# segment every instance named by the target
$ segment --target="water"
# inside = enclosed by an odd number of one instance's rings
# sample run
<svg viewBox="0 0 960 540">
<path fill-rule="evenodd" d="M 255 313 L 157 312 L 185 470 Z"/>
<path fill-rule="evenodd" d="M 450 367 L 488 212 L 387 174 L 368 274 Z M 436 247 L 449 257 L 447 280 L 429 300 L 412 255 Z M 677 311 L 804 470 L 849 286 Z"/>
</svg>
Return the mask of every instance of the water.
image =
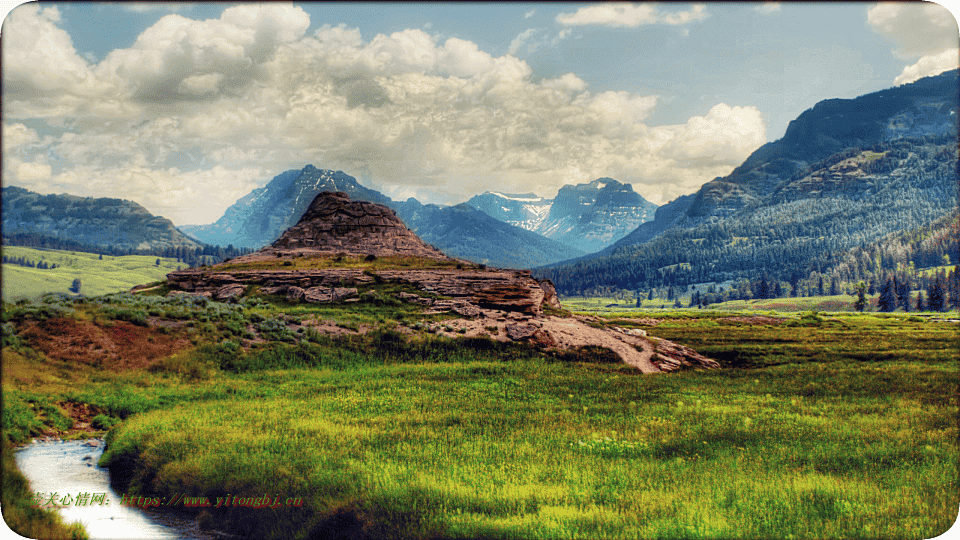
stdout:
<svg viewBox="0 0 960 540">
<path fill-rule="evenodd" d="M 110 487 L 108 470 L 96 465 L 103 451 L 103 441 L 96 441 L 98 446 L 91 446 L 88 441 L 57 441 L 53 442 L 37 442 L 17 450 L 15 458 L 19 469 L 29 481 L 32 493 L 42 493 L 46 503 L 54 492 L 61 498 L 69 494 L 75 500 L 79 494 L 89 493 L 93 502 L 88 501 L 85 506 L 75 503 L 60 507 L 59 511 L 67 522 L 81 521 L 91 539 L 198 539 L 202 540 L 221 539 L 226 536 L 214 532 L 200 531 L 194 521 L 166 513 L 144 511 L 138 508 L 121 504 L 121 496 Z"/>
</svg>

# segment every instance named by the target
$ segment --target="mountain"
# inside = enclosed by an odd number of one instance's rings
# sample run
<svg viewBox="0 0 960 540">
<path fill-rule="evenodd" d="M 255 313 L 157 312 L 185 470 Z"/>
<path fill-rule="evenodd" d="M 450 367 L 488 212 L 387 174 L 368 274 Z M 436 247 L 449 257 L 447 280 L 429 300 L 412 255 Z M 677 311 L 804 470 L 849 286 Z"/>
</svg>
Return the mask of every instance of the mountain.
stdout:
<svg viewBox="0 0 960 540">
<path fill-rule="evenodd" d="M 762 146 L 728 176 L 710 181 L 695 193 L 659 207 L 654 220 L 643 224 L 609 248 L 576 261 L 558 263 L 540 273 L 555 281 L 559 292 L 573 294 L 601 287 L 635 288 L 663 284 L 686 284 L 768 274 L 774 277 L 809 271 L 809 262 L 829 252 L 853 249 L 899 230 L 923 226 L 951 212 L 958 204 L 957 143 L 958 74 L 957 70 L 853 99 L 823 101 L 791 122 L 783 139 Z"/>
<path fill-rule="evenodd" d="M 276 240 L 282 232 L 296 223 L 319 192 L 345 192 L 353 199 L 383 204 L 388 204 L 390 200 L 378 192 L 361 186 L 354 178 L 340 171 L 321 170 L 308 165 L 301 170 L 291 170 L 278 175 L 265 186 L 254 190 L 229 207 L 220 219 L 209 225 L 185 225 L 181 229 L 204 242 L 220 245 L 232 244 L 236 247 L 259 248 Z"/>
<path fill-rule="evenodd" d="M 524 194 L 509 194 L 487 191 L 468 200 L 464 204 L 483 212 L 499 221 L 522 228 L 529 231 L 537 231 L 546 219 L 549 213 L 552 200 L 540 197 L 532 193 Z"/>
<path fill-rule="evenodd" d="M 567 185 L 562 187 L 554 199 L 545 199 L 532 194 L 517 195 L 489 192 L 472 197 L 466 204 L 502 221 L 537 233 L 589 253 L 601 250 L 621 238 L 641 224 L 652 219 L 656 206 L 634 192 L 631 185 L 622 183 L 610 178 L 600 178 L 587 184 Z"/>
<path fill-rule="evenodd" d="M 439 248 L 447 254 L 458 258 L 502 268 L 528 268 L 584 255 L 584 252 L 516 226 L 498 220 L 466 204 L 461 204 L 451 207 L 441 207 L 433 204 L 423 205 L 413 198 L 394 206 L 403 221 L 409 225 L 421 238 Z"/>
<path fill-rule="evenodd" d="M 70 195 L 42 195 L 19 187 L 10 186 L 2 188 L 2 216 L 4 243 L 8 243 L 9 238 L 21 236 L 36 237 L 52 237 L 66 241 L 77 246 L 108 250 L 121 250 L 158 251 L 180 248 L 197 249 L 203 245 L 179 231 L 169 219 L 153 215 L 142 206 L 134 202 L 122 199 L 81 197 Z"/>
<path fill-rule="evenodd" d="M 324 192 L 344 192 L 353 200 L 371 202 L 393 208 L 408 227 L 428 242 L 452 256 L 505 268 L 527 268 L 584 255 L 584 252 L 494 219 L 476 210 L 465 208 L 450 208 L 420 204 L 415 198 L 399 204 L 376 191 L 362 186 L 352 177 L 340 171 L 322 170 L 309 165 L 300 170 L 285 171 L 262 188 L 257 189 L 237 201 L 213 225 L 184 225 L 183 230 L 206 242 L 222 245 L 231 244 L 236 247 L 259 248 L 275 241 L 285 230 L 294 225 L 317 195 Z"/>
</svg>

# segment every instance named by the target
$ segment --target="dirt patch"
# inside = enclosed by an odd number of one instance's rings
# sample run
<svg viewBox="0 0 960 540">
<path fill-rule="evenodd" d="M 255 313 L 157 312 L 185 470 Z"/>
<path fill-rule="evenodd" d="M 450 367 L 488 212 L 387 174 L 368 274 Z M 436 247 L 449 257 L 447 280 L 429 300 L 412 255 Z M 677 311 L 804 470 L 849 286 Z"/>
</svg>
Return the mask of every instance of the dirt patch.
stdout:
<svg viewBox="0 0 960 540">
<path fill-rule="evenodd" d="M 125 321 L 114 321 L 102 327 L 89 321 L 79 321 L 67 318 L 52 318 L 41 322 L 29 323 L 20 334 L 35 350 L 39 350 L 49 358 L 78 363 L 119 371 L 149 367 L 158 359 L 190 347 L 190 341 L 181 335 L 157 333 L 154 328 L 138 326 Z"/>
<path fill-rule="evenodd" d="M 82 434 L 92 437 L 101 434 L 103 431 L 95 429 L 91 426 L 91 422 L 95 417 L 103 412 L 100 408 L 84 403 L 68 402 L 59 402 L 59 406 L 74 422 L 73 426 L 66 433 L 72 437 Z"/>
</svg>

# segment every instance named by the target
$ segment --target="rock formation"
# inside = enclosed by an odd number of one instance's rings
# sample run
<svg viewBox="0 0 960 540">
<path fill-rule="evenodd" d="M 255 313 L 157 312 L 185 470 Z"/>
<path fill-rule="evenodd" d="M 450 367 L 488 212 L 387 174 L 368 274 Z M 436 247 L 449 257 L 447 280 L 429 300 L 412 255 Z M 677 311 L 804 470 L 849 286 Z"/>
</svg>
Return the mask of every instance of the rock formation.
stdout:
<svg viewBox="0 0 960 540">
<path fill-rule="evenodd" d="M 299 221 L 271 245 L 259 251 L 210 268 L 196 268 L 168 274 L 168 283 L 172 290 L 204 295 L 221 301 L 243 294 L 248 286 L 258 286 L 263 293 L 285 295 L 289 300 L 311 302 L 334 302 L 356 294 L 355 286 L 377 282 L 397 282 L 475 306 L 534 314 L 542 313 L 543 305 L 560 308 L 555 291 L 550 281 L 534 279 L 529 271 L 493 269 L 457 261 L 425 243 L 404 225 L 392 210 L 382 205 L 353 200 L 343 192 L 319 193 Z M 427 260 L 426 268 L 409 270 L 394 268 L 381 270 L 350 268 L 327 268 L 283 271 L 281 261 L 291 262 L 302 257 L 336 258 L 343 256 L 371 258 L 408 257 Z M 245 265 L 257 265 L 274 261 L 279 269 L 243 269 Z"/>
<path fill-rule="evenodd" d="M 493 339 L 532 342 L 545 347 L 568 349 L 592 345 L 609 348 L 626 362 L 645 373 L 675 370 L 685 366 L 717 367 L 716 363 L 674 343 L 648 340 L 640 331 L 595 327 L 582 320 L 545 315 L 544 307 L 560 310 L 561 306 L 551 281 L 534 279 L 529 271 L 495 269 L 451 259 L 413 234 L 388 207 L 350 199 L 346 193 L 319 193 L 300 220 L 271 245 L 258 252 L 217 265 L 174 272 L 167 275 L 171 294 L 197 294 L 224 301 L 239 297 L 254 289 L 262 294 L 281 295 L 291 301 L 313 303 L 358 302 L 365 297 L 383 294 L 368 285 L 389 283 L 403 285 L 418 292 L 398 292 L 395 296 L 398 300 L 423 306 L 431 313 L 450 312 L 461 318 L 447 321 L 433 331 L 449 337 L 487 335 L 493 330 Z M 340 260 L 344 257 L 353 257 L 351 264 L 317 264 L 317 259 Z M 395 258 L 395 263 L 377 264 L 377 260 Z M 365 259 L 365 263 L 356 267 L 356 259 Z M 403 265 L 415 260 L 413 267 Z M 369 289 L 361 294 L 360 287 Z"/>
<path fill-rule="evenodd" d="M 451 259 L 435 248 L 426 244 L 401 221 L 392 210 L 385 206 L 368 202 L 351 200 L 348 194 L 341 192 L 324 192 L 317 195 L 297 224 L 287 230 L 269 247 L 260 251 L 264 254 L 288 253 L 293 252 L 314 255 L 334 255 L 340 253 L 357 256 L 408 256 L 444 260 Z"/>
</svg>

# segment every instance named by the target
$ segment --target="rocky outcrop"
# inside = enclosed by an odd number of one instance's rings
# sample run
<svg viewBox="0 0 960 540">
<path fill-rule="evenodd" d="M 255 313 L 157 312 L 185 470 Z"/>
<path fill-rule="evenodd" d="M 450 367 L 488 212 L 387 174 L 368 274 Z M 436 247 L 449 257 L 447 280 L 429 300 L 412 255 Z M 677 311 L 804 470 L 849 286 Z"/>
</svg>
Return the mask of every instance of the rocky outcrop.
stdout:
<svg viewBox="0 0 960 540">
<path fill-rule="evenodd" d="M 392 210 L 385 206 L 362 201 L 353 201 L 345 192 L 324 192 L 317 195 L 297 224 L 287 230 L 270 246 L 260 252 L 265 255 L 287 252 L 316 255 L 330 255 L 341 254 L 367 256 L 406 256 L 445 260 L 451 259 L 435 248 L 426 244 L 401 221 Z"/>
<path fill-rule="evenodd" d="M 326 192 L 318 194 L 300 220 L 269 247 L 216 266 L 179 271 L 168 274 L 168 285 L 175 291 L 184 291 L 225 300 L 244 294 L 248 286 L 258 287 L 261 293 L 283 295 L 292 300 L 318 303 L 343 301 L 359 294 L 356 287 L 373 283 L 397 283 L 447 298 L 452 310 L 463 315 L 476 316 L 476 308 L 497 309 L 533 314 L 540 314 L 544 305 L 559 309 L 556 293 L 550 281 L 534 279 L 529 271 L 495 269 L 458 262 L 425 243 L 404 225 L 388 207 L 367 202 L 351 200 L 345 192 Z M 346 256 L 362 257 L 371 262 L 382 257 L 403 257 L 422 261 L 424 268 L 404 269 L 397 267 L 376 270 L 344 267 L 299 270 L 257 269 L 244 267 L 293 265 L 293 260 L 308 257 L 341 258 Z"/>
<path fill-rule="evenodd" d="M 395 269 L 378 271 L 342 268 L 307 270 L 246 270 L 220 271 L 214 267 L 184 270 L 170 273 L 167 278 L 169 287 L 175 291 L 185 291 L 221 300 L 227 300 L 244 293 L 247 286 L 258 286 L 261 293 L 283 295 L 294 301 L 321 302 L 337 302 L 344 298 L 327 292 L 306 293 L 311 290 L 349 289 L 355 291 L 357 286 L 375 283 L 398 283 L 474 306 L 533 314 L 541 313 L 544 305 L 560 308 L 556 293 L 549 281 L 533 279 L 529 271 L 519 271 L 481 268 L 404 270 Z M 432 302 L 421 304 L 433 306 Z"/>
</svg>

